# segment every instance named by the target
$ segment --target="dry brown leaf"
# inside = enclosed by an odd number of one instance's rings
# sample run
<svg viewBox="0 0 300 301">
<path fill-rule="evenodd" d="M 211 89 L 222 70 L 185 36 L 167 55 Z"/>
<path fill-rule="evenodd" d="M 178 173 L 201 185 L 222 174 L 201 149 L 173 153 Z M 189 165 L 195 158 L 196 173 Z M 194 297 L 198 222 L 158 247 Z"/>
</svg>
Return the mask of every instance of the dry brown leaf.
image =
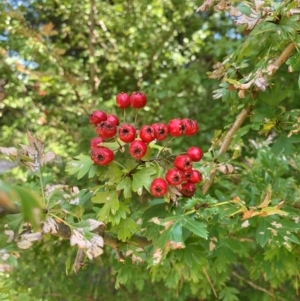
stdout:
<svg viewBox="0 0 300 301">
<path fill-rule="evenodd" d="M 0 153 L 4 154 L 2 155 L 17 157 L 18 155 L 18 150 L 16 148 L 12 147 L 7 148 L 1 147 L 0 148 Z"/>
<path fill-rule="evenodd" d="M 46 163 L 51 161 L 55 159 L 56 156 L 54 152 L 50 151 L 48 152 L 42 157 L 41 161 L 41 165 L 47 164 Z"/>
<path fill-rule="evenodd" d="M 267 188 L 267 189 L 262 202 L 257 208 L 263 208 L 267 207 L 270 204 L 271 200 L 271 196 L 272 192 L 270 184 Z"/>
</svg>

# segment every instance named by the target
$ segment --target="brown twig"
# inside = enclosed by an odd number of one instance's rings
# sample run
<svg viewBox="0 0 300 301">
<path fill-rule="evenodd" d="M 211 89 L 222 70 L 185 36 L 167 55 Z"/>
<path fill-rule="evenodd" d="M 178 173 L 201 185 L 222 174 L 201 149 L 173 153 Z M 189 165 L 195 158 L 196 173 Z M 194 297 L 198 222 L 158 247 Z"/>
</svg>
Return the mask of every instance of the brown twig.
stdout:
<svg viewBox="0 0 300 301">
<path fill-rule="evenodd" d="M 205 268 L 203 268 L 203 272 L 207 279 L 207 281 L 208 281 L 213 292 L 215 297 L 218 298 L 218 296 L 213 284 Z"/>
</svg>

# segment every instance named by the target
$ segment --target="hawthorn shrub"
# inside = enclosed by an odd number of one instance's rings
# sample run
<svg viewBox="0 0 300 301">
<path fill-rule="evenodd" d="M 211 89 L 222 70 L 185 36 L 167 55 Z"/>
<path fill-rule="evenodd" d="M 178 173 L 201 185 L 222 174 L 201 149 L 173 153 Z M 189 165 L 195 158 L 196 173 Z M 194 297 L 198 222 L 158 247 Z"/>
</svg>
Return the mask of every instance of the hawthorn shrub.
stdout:
<svg viewBox="0 0 300 301">
<path fill-rule="evenodd" d="M 52 92 L 59 104 L 63 95 L 72 94 L 68 111 L 76 111 L 75 101 L 85 113 L 76 121 L 77 128 L 90 128 L 80 136 L 73 127 L 57 129 L 59 139 L 74 140 L 62 149 L 56 146 L 59 156 L 50 148 L 56 137 L 41 139 L 31 131 L 27 131 L 25 144 L 21 134 L 1 147 L 0 171 L 5 175 L 0 183 L 0 236 L 3 277 L 0 297 L 4 300 L 18 300 L 13 275 L 26 281 L 31 288 L 21 287 L 22 298 L 57 300 L 56 288 L 65 297 L 71 290 L 50 280 L 48 289 L 34 288 L 28 279 L 18 271 L 18 263 L 34 270 L 27 262 L 35 258 L 34 264 L 40 264 L 50 274 L 64 262 L 66 272 L 75 283 L 84 283 L 91 274 L 96 288 L 98 276 L 106 281 L 107 298 L 135 295 L 144 300 L 263 300 L 299 300 L 299 184 L 300 158 L 298 149 L 300 126 L 300 111 L 297 104 L 299 93 L 299 53 L 300 11 L 298 1 L 256 1 L 248 2 L 204 1 L 197 9 L 192 1 L 182 4 L 152 1 L 150 13 L 157 26 L 160 18 L 168 25 L 168 12 L 178 19 L 193 18 L 184 13 L 197 11 L 199 34 L 205 35 L 206 25 L 202 27 L 200 21 L 210 16 L 214 25 L 224 18 L 240 27 L 226 32 L 228 39 L 234 33 L 238 47 L 225 49 L 222 60 L 205 57 L 213 62 L 207 77 L 218 85 L 205 105 L 187 96 L 188 87 L 178 92 L 179 83 L 192 79 L 188 76 L 194 66 L 188 66 L 176 80 L 170 90 L 165 75 L 151 78 L 152 71 L 163 72 L 165 61 L 180 73 L 169 57 L 177 51 L 168 48 L 168 39 L 162 38 L 162 48 L 148 54 L 144 39 L 135 41 L 143 53 L 141 60 L 149 54 L 149 60 L 137 67 L 133 74 L 140 92 L 107 94 L 113 89 L 104 90 L 108 101 L 95 106 L 90 98 L 95 96 L 100 81 L 96 62 L 93 31 L 99 25 L 107 35 L 101 42 L 104 48 L 107 42 L 116 47 L 115 39 L 126 24 L 116 23 L 115 31 L 108 31 L 102 20 L 97 26 L 95 19 L 97 4 L 91 1 L 89 19 L 89 59 L 82 70 L 77 59 L 72 60 L 59 46 L 68 44 L 62 38 L 69 31 L 58 26 L 61 36 L 52 22 L 37 28 L 28 26 L 21 11 L 10 7 L 4 12 L 3 19 L 12 26 L 7 32 L 17 35 L 23 41 L 30 37 L 38 62 L 46 62 L 52 73 L 47 74 L 43 64 L 33 71 L 10 61 L 9 50 L 20 49 L 17 43 L 8 44 L 2 54 L 9 74 L 17 71 L 34 81 L 43 70 L 44 83 L 41 91 L 37 81 L 32 88 L 41 98 Z M 0 96 L 4 107 L 21 92 L 6 79 L 0 82 Z M 132 46 L 130 42 L 127 49 L 120 47 L 120 66 L 109 65 L 117 79 L 129 80 L 120 70 L 126 68 L 126 58 Z M 134 9 L 136 13 L 149 9 L 145 0 L 133 7 L 105 3 L 106 8 L 118 20 L 119 10 Z M 98 289 L 78 292 L 76 285 L 71 300 L 98 299 Z M 141 22 L 148 35 L 148 41 L 157 39 L 151 22 Z M 79 89 L 80 75 L 79 71 L 90 73 L 90 90 L 84 82 Z M 211 55 L 217 55 L 217 32 L 209 43 Z M 213 126 L 209 143 L 199 143 L 201 135 L 207 135 L 207 125 Z M 20 182 L 13 173 L 25 166 L 28 171 Z M 187 38 L 180 48 L 192 55 L 196 44 L 186 48 Z M 61 73 L 69 80 L 64 91 L 60 85 Z M 75 63 L 73 73 L 66 68 L 68 59 Z M 74 145 L 84 141 L 84 151 L 78 152 Z M 162 93 L 163 85 L 155 88 L 154 82 L 166 84 L 166 92 Z M 111 62 L 117 51 L 108 49 Z M 73 44 L 69 51 L 79 51 L 78 56 L 84 55 Z M 209 102 L 223 101 L 212 109 Z M 85 35 L 77 35 L 80 47 Z M 161 118 L 161 111 L 168 111 L 167 118 Z M 9 131 L 6 126 L 2 132 L 9 138 Z M 46 116 L 52 115 L 39 103 Z M 42 51 L 52 52 L 49 60 Z M 190 41 L 198 41 L 195 32 Z M 93 270 L 101 264 L 101 273 Z M 10 96 L 13 87 L 19 92 Z M 62 173 L 55 168 L 66 167 Z M 40 255 L 39 249 L 46 253 L 45 257 Z M 168 79 L 175 75 L 171 69 Z M 183 94 L 186 102 L 179 101 Z M 50 75 L 57 78 L 47 81 Z M 148 14 L 138 14 L 144 19 Z"/>
</svg>

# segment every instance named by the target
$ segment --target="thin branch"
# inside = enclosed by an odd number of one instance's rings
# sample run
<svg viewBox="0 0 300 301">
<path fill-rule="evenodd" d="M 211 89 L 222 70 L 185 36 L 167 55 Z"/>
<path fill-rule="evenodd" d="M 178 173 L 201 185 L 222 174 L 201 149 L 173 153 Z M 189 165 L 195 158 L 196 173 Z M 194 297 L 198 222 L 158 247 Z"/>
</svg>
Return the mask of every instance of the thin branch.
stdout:
<svg viewBox="0 0 300 301">
<path fill-rule="evenodd" d="M 270 296 L 271 296 L 275 301 L 277 297 L 278 299 L 284 301 L 288 301 L 282 297 L 276 296 L 264 288 L 261 287 L 251 281 L 248 280 L 236 273 L 237 272 L 232 271 L 232 275 L 234 276 L 243 282 L 245 282 L 250 285 L 250 286 L 256 290 L 260 291 Z"/>
<path fill-rule="evenodd" d="M 210 285 L 215 297 L 218 298 L 218 296 L 213 284 L 205 268 L 203 268 L 203 272 L 205 275 Z"/>
<path fill-rule="evenodd" d="M 271 64 L 276 68 L 273 68 L 271 72 L 268 74 L 271 76 L 273 76 L 276 71 L 284 64 L 294 50 L 295 49 L 295 45 L 294 43 L 290 43 L 283 51 L 277 59 Z"/>
</svg>

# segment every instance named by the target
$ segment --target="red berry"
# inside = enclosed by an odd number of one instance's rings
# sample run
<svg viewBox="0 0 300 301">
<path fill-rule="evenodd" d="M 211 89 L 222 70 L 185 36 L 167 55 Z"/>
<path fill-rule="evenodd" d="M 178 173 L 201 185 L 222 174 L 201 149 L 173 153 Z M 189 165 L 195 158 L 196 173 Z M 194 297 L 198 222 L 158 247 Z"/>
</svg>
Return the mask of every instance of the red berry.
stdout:
<svg viewBox="0 0 300 301">
<path fill-rule="evenodd" d="M 116 125 L 108 121 L 104 121 L 97 125 L 96 131 L 99 136 L 99 137 L 106 138 L 111 138 L 116 134 L 117 130 Z"/>
<path fill-rule="evenodd" d="M 198 183 L 202 181 L 202 174 L 197 170 L 192 170 L 192 174 L 189 180 L 189 182 L 194 183 Z"/>
<path fill-rule="evenodd" d="M 119 136 L 120 140 L 126 143 L 130 143 L 134 141 L 135 139 L 136 134 L 136 130 L 135 127 L 129 124 L 123 124 L 119 129 Z"/>
<path fill-rule="evenodd" d="M 153 126 L 148 125 L 144 125 L 140 130 L 139 135 L 142 141 L 146 142 L 147 143 L 148 143 L 154 140 L 155 139 L 154 136 L 154 131 L 152 127 Z"/>
<path fill-rule="evenodd" d="M 175 167 L 183 171 L 186 171 L 192 168 L 192 161 L 190 157 L 186 155 L 179 155 L 175 158 L 174 163 Z"/>
<path fill-rule="evenodd" d="M 173 137 L 179 136 L 184 134 L 186 129 L 185 126 L 185 124 L 181 121 L 183 120 L 177 119 L 173 119 L 169 121 L 168 126 L 168 130 L 170 134 L 170 135 L 175 136 Z"/>
<path fill-rule="evenodd" d="M 170 185 L 178 185 L 182 183 L 184 179 L 184 175 L 182 171 L 178 169 L 174 168 L 168 170 L 165 177 L 167 181 Z"/>
<path fill-rule="evenodd" d="M 102 138 L 100 137 L 96 137 L 92 139 L 91 139 L 90 143 L 90 147 L 93 148 L 97 148 L 101 146 L 97 145 L 103 142 L 104 142 L 106 141 Z"/>
<path fill-rule="evenodd" d="M 163 196 L 167 191 L 168 185 L 166 181 L 164 179 L 160 178 L 157 178 L 153 180 L 150 187 L 150 190 L 153 195 L 158 197 L 159 196 Z"/>
<path fill-rule="evenodd" d="M 189 182 L 182 184 L 182 188 L 181 186 L 180 192 L 183 196 L 187 197 L 191 197 L 195 194 L 196 190 L 196 186 L 192 183 L 190 182 Z"/>
<path fill-rule="evenodd" d="M 125 109 L 130 106 L 130 95 L 129 95 L 126 93 L 123 92 L 119 93 L 116 97 L 116 102 L 118 107 L 122 109 Z"/>
<path fill-rule="evenodd" d="M 199 128 L 198 129 L 198 125 L 196 121 L 194 120 L 187 119 L 183 119 L 182 121 L 185 126 L 186 130 L 185 131 L 185 135 L 186 135 L 190 136 L 195 134 L 197 133 Z"/>
<path fill-rule="evenodd" d="M 106 165 L 113 161 L 114 159 L 114 155 L 113 151 L 105 147 L 101 147 L 97 148 L 93 148 L 91 152 L 91 158 L 95 164 L 100 165 Z"/>
<path fill-rule="evenodd" d="M 119 125 L 119 121 L 118 117 L 112 114 L 108 114 L 107 117 L 107 121 L 108 121 L 116 125 L 117 126 Z"/>
<path fill-rule="evenodd" d="M 203 152 L 201 148 L 195 147 L 191 147 L 187 150 L 187 154 L 191 159 L 192 161 L 196 162 L 200 161 L 203 156 Z"/>
<path fill-rule="evenodd" d="M 139 91 L 135 92 L 133 92 L 130 97 L 130 102 L 133 108 L 141 108 L 145 106 L 147 102 L 147 99 L 145 94 Z"/>
<path fill-rule="evenodd" d="M 168 129 L 166 125 L 162 123 L 156 123 L 152 125 L 153 131 L 154 129 L 154 138 L 160 141 L 161 141 L 167 138 L 168 134 Z"/>
<path fill-rule="evenodd" d="M 146 153 L 147 151 L 147 146 L 143 141 L 139 140 L 135 140 L 130 144 L 129 151 L 130 154 L 133 158 L 138 159 L 142 158 Z"/>
<path fill-rule="evenodd" d="M 105 112 L 98 110 L 95 111 L 91 114 L 89 119 L 90 121 L 90 123 L 94 124 L 96 126 L 103 121 L 106 121 L 107 120 L 107 116 Z"/>
<path fill-rule="evenodd" d="M 189 181 L 189 179 L 190 179 L 192 175 L 192 171 L 194 170 L 191 169 L 184 172 L 184 181 Z"/>
</svg>

